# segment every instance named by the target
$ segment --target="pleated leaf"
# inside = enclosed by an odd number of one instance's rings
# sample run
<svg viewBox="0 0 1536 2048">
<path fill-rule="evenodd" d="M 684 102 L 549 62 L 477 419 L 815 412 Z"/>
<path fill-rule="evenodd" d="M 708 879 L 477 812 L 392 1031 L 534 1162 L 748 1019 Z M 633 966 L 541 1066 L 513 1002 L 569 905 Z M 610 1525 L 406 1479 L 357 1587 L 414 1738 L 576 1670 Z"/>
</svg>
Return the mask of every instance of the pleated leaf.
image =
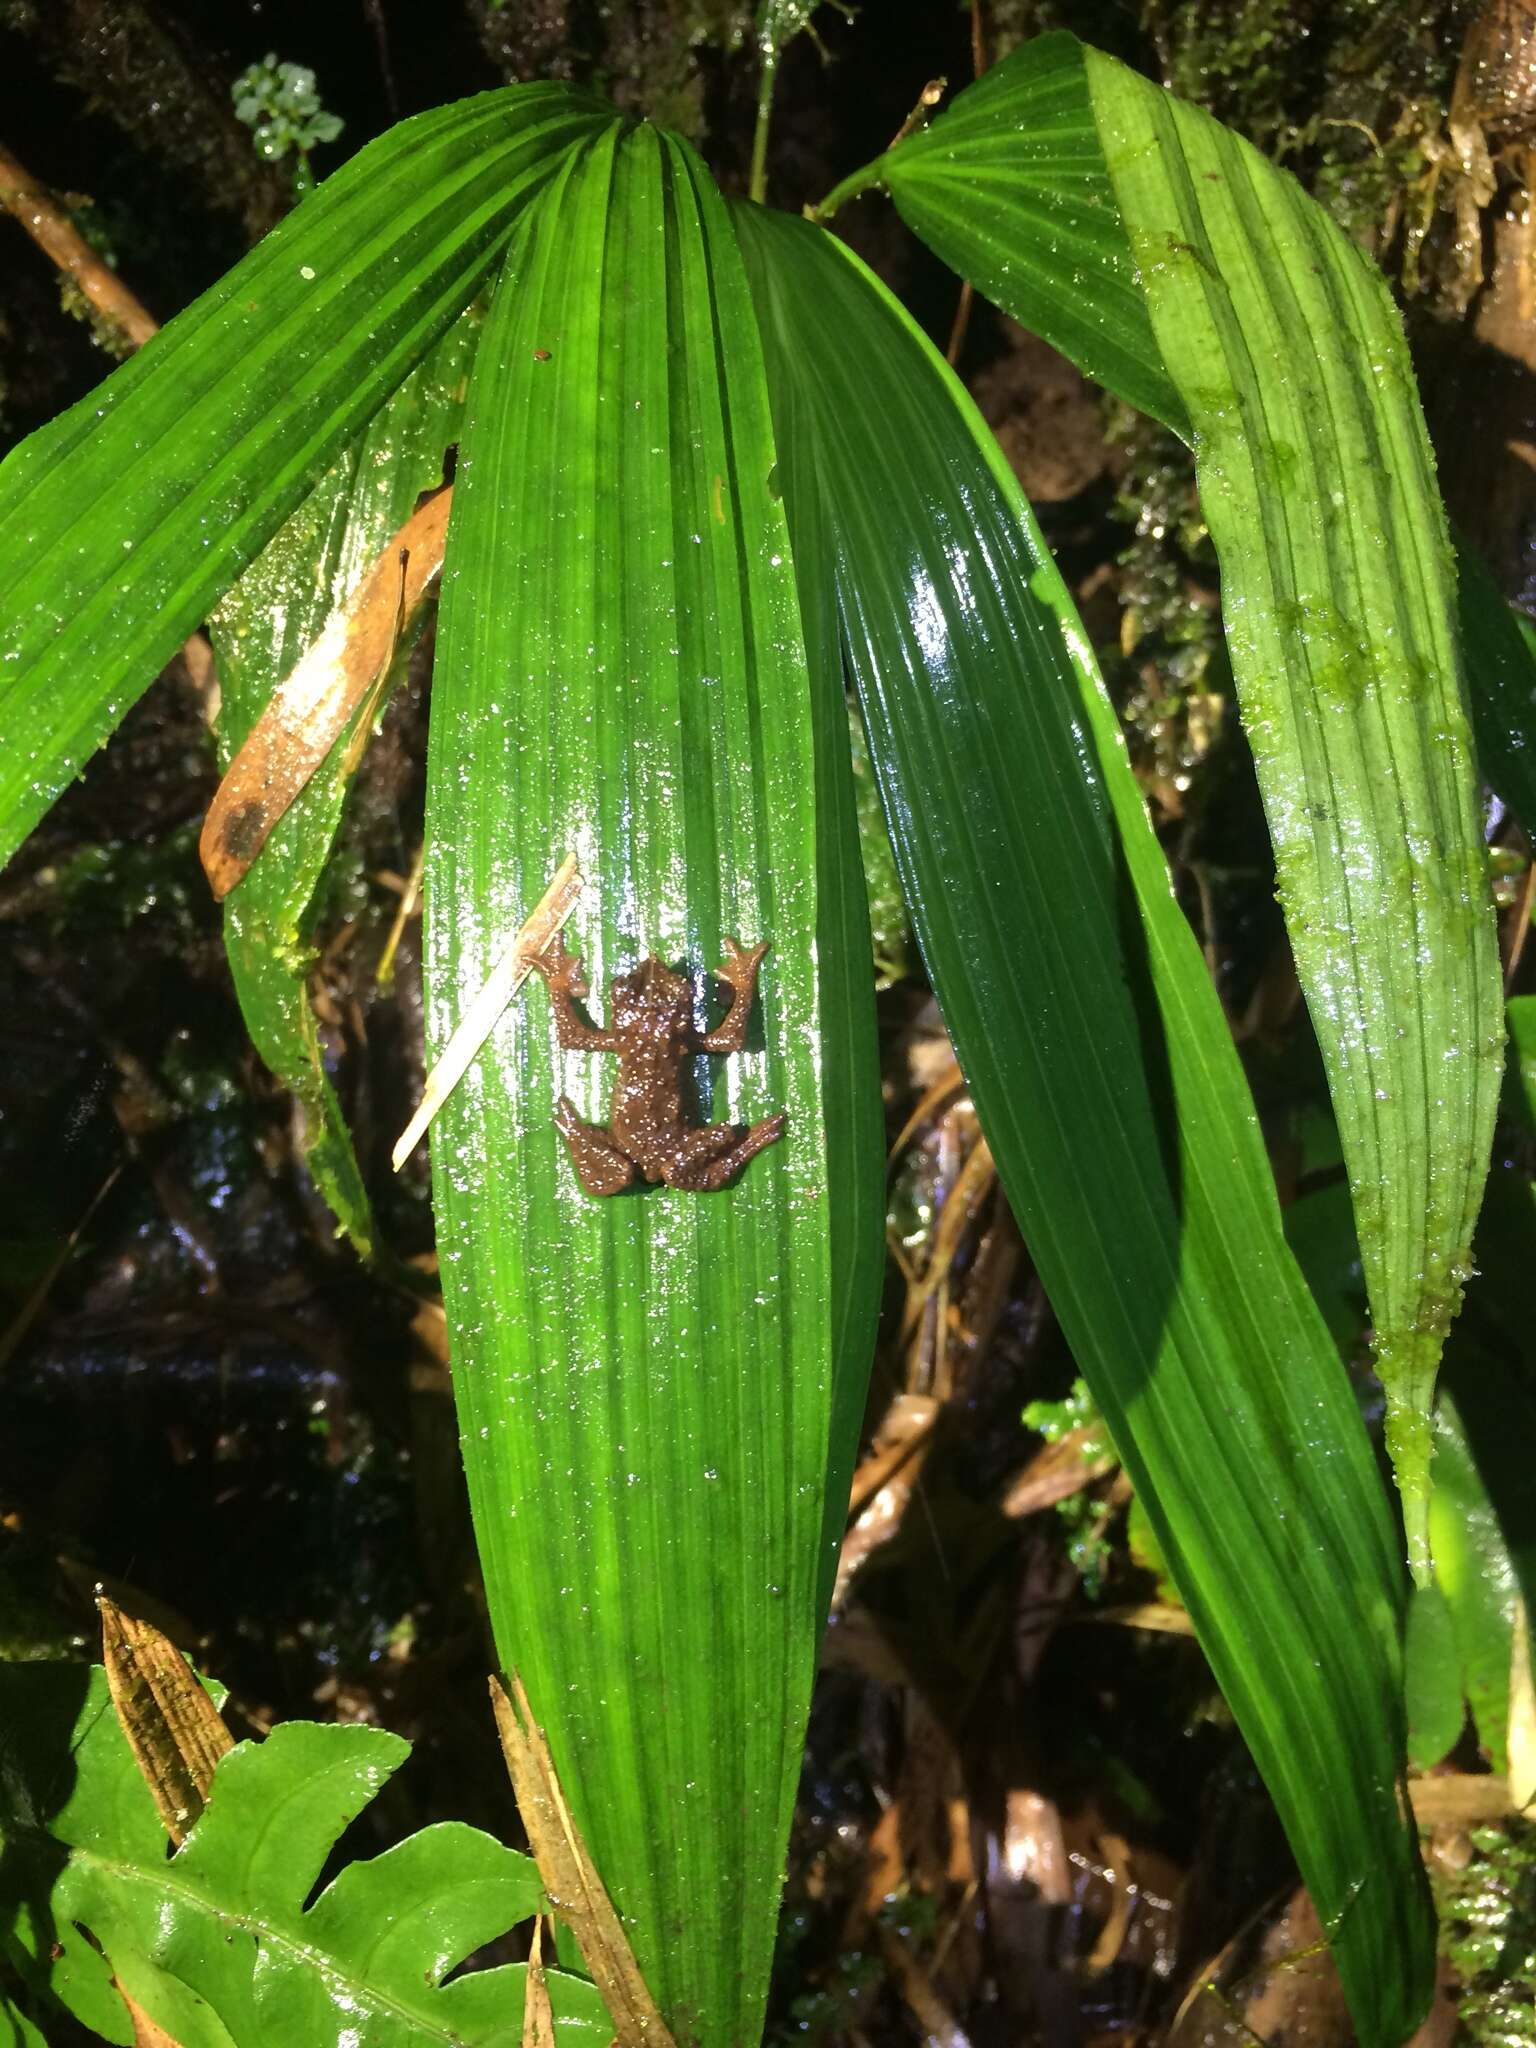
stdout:
<svg viewBox="0 0 1536 2048">
<path fill-rule="evenodd" d="M 1460 1298 L 1491 1139 L 1502 1032 L 1498 972 L 1455 619 L 1455 570 L 1401 325 L 1380 276 L 1296 182 L 1218 122 L 1068 37 L 1023 46 L 917 137 L 872 169 L 941 254 L 1118 391 L 1177 427 L 1187 418 L 1205 517 L 1220 556 L 1225 624 L 1243 717 L 1267 810 L 1292 948 L 1326 1065 L 1350 1180 L 1413 1567 L 1424 1575 L 1430 1396 L 1445 1333 Z M 1174 407 L 1152 373 L 1144 323 L 1125 311 L 1128 249 Z M 1106 323 L 1124 340 L 1127 362 L 1077 334 Z"/>
<path fill-rule="evenodd" d="M 900 146 L 835 189 L 819 211 L 825 213 L 877 180 L 886 186 L 903 218 L 951 267 L 1112 391 L 1188 439 L 1189 414 L 1175 377 L 1165 365 L 1086 90 L 1082 47 L 1071 34 L 1053 33 L 1036 38 L 961 93 L 939 117 Z"/>
<path fill-rule="evenodd" d="M 201 1818 L 171 1856 L 162 1821 L 111 1706 L 104 1672 L 69 1665 L 0 1665 L 0 1925 L 0 1952 L 41 2017 L 54 2021 L 60 2005 L 104 2039 L 126 2045 L 136 2037 L 115 1980 L 183 2048 L 424 2048 L 424 2044 L 514 2048 L 521 2038 L 524 1968 L 515 1964 L 444 1981 L 471 1953 L 539 1910 L 542 1889 L 532 1861 L 459 1822 L 431 1825 L 372 1859 L 345 1864 L 310 1906 L 305 1903 L 341 1833 L 410 1753 L 401 1738 L 365 1725 L 282 1724 L 261 1744 L 241 1743 L 219 1762 Z M 580 1977 L 547 1973 L 563 2040 L 601 2045 L 612 2031 L 594 1988 Z M 25 2026 L 0 1984 L 0 2019 Z"/>
<path fill-rule="evenodd" d="M 444 450 L 454 438 L 479 324 L 467 313 L 389 399 L 366 430 L 314 489 L 219 605 L 212 622 L 222 695 L 218 732 L 220 767 L 226 769 L 270 697 L 409 516 L 419 494 L 442 480 Z M 326 1069 L 307 982 L 315 960 L 315 895 L 335 840 L 350 782 L 345 766 L 356 736 L 348 731 L 281 819 L 245 878 L 225 901 L 225 941 L 245 1022 L 259 1053 L 301 1106 L 306 1159 L 320 1191 L 361 1253 L 374 1250 L 374 1223 L 352 1142 Z"/>
<path fill-rule="evenodd" d="M 1341 1362 L 1285 1244 L 1269 1166 L 1223 1014 L 1170 885 L 1079 621 L 1002 455 L 952 375 L 893 300 L 837 242 L 805 224 L 744 207 L 735 211 L 766 339 L 779 455 L 804 603 L 817 582 L 835 595 L 905 890 L 926 962 L 1008 1193 L 1069 1342 L 1110 1428 L 1218 1678 L 1270 1787 L 1331 1938 L 1364 2042 L 1395 2043 L 1428 2001 L 1434 1956 L 1427 1895 L 1401 1793 L 1400 1570 L 1387 1506 Z"/>
<path fill-rule="evenodd" d="M 439 1114 L 431 1138 L 441 1260 L 466 1469 L 500 1663 L 523 1678 L 574 1815 L 656 2000 L 679 2038 L 717 2045 L 758 2038 L 816 1646 L 842 1518 L 881 1266 L 880 1106 L 869 965 L 843 702 L 812 698 L 834 657 L 831 614 L 800 617 L 759 350 L 740 259 L 719 196 L 682 144 L 644 128 L 595 140 L 512 248 L 479 348 L 461 450 L 441 609 L 429 761 L 427 929 L 429 1047 L 438 1053 L 565 854 L 577 855 L 587 886 L 564 936 L 585 961 L 599 1024 L 614 980 L 651 954 L 693 980 L 695 1017 L 718 1022 L 724 941 L 769 942 L 747 1048 L 701 1077 L 709 1118 L 746 1124 L 781 1112 L 785 1132 L 719 1193 L 650 1186 L 605 1199 L 583 1192 L 554 1121 L 561 1092 L 593 1123 L 607 1122 L 614 1057 L 559 1050 L 548 992 L 531 979 Z"/>
<path fill-rule="evenodd" d="M 613 115 L 565 86 L 533 85 L 487 94 L 413 118 L 362 150 L 214 287 L 59 420 L 27 439 L 0 466 L 0 861 L 6 858 L 186 637 L 495 269 L 512 227 L 567 148 Z"/>
</svg>

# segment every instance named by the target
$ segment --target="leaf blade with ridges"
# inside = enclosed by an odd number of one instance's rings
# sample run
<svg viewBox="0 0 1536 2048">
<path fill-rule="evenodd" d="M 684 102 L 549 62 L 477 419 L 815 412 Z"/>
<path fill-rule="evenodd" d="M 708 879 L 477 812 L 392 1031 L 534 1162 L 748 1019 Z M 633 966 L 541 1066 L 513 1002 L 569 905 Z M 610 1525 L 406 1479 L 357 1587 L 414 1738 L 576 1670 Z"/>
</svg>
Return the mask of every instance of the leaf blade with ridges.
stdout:
<svg viewBox="0 0 1536 2048">
<path fill-rule="evenodd" d="M 1169 882 L 1080 626 L 1001 454 L 951 375 L 895 304 L 839 244 L 798 222 L 737 208 L 768 352 L 787 494 L 816 494 L 834 546 L 819 552 L 797 542 L 798 575 L 832 575 L 913 920 L 1000 1172 L 1058 1316 L 1131 1474 L 1223 1688 L 1270 1785 L 1345 1972 L 1366 2038 L 1386 2044 L 1428 1994 L 1434 1956 L 1427 1894 L 1399 1790 L 1403 1742 L 1399 1624 L 1403 1578 L 1373 1459 L 1340 1360 L 1284 1242 L 1272 1178 L 1224 1016 Z"/>
<path fill-rule="evenodd" d="M 78 405 L 15 449 L 0 467 L 0 856 L 3 860 L 331 461 L 467 304 L 497 261 L 513 224 L 570 146 L 614 118 L 611 110 L 558 85 L 512 87 L 416 117 L 359 152 L 237 266 Z"/>
<path fill-rule="evenodd" d="M 879 1264 L 878 1209 L 872 1251 L 831 1268 L 829 1211 L 880 1169 L 871 990 L 854 1022 L 822 945 L 857 899 L 827 875 L 853 839 L 823 832 L 810 688 L 753 317 L 721 199 L 683 147 L 646 129 L 596 143 L 545 202 L 537 234 L 516 245 L 476 360 L 443 593 L 429 773 L 427 916 L 429 1043 L 434 1058 L 564 854 L 575 854 L 589 884 L 566 935 L 585 960 L 600 1018 L 609 982 L 648 953 L 712 974 L 725 936 L 770 941 L 749 1050 L 716 1070 L 712 1115 L 745 1122 L 782 1110 L 788 1127 L 729 1190 L 704 1195 L 654 1187 L 606 1201 L 581 1192 L 552 1121 L 562 1085 L 601 1123 L 612 1083 L 596 1057 L 559 1053 L 545 990 L 532 984 L 511 1007 L 432 1127 L 434 1186 L 466 1466 L 500 1659 L 524 1680 L 575 1819 L 668 2023 L 711 2044 L 756 2036 L 761 2012 L 838 1489 L 851 1454 L 848 1383 L 867 1353 Z M 833 1058 L 848 1105 L 825 1109 Z"/>
</svg>

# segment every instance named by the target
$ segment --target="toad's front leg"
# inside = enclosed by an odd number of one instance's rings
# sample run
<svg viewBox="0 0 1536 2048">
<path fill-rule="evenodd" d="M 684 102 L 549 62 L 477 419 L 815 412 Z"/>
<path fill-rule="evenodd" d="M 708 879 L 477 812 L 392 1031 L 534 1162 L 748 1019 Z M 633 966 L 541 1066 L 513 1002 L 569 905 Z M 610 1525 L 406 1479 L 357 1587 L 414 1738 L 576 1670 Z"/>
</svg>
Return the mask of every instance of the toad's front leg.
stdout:
<svg viewBox="0 0 1536 2048">
<path fill-rule="evenodd" d="M 580 958 L 566 951 L 562 934 L 557 933 L 544 951 L 529 958 L 529 966 L 540 974 L 548 987 L 560 1046 L 564 1050 L 614 1051 L 619 1048 L 616 1034 L 593 1025 L 576 1010 L 574 998 L 587 996 L 588 986 L 582 973 Z"/>
<path fill-rule="evenodd" d="M 719 977 L 732 988 L 732 1004 L 726 1017 L 714 1031 L 699 1035 L 696 1041 L 701 1050 L 711 1053 L 738 1053 L 743 1049 L 761 961 L 769 947 L 767 941 L 745 949 L 738 940 L 727 938 L 723 941 L 730 958 L 718 971 Z"/>
</svg>

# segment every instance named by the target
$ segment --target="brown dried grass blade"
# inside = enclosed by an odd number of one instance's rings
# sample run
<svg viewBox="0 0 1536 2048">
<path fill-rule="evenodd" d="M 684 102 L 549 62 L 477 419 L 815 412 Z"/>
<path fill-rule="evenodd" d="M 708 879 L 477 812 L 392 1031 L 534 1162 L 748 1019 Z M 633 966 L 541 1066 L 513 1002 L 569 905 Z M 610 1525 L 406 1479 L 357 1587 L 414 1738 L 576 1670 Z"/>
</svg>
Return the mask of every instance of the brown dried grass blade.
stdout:
<svg viewBox="0 0 1536 2048">
<path fill-rule="evenodd" d="M 553 2012 L 543 1962 L 543 1915 L 536 1918 L 525 1980 L 522 2048 L 556 2048 Z"/>
<path fill-rule="evenodd" d="M 551 1904 L 569 1923 L 615 2027 L 617 2048 L 675 2048 L 675 2043 L 639 1971 L 622 1926 L 567 1807 L 542 1729 L 534 1720 L 522 1682 L 514 1671 L 509 1677 L 510 1692 L 494 1675 L 489 1684 L 498 1730 L 525 1829 Z"/>
<path fill-rule="evenodd" d="M 392 1151 L 392 1166 L 398 1172 L 486 1039 L 509 1000 L 532 972 L 532 963 L 571 916 L 584 884 L 574 854 L 563 861 L 548 889 L 503 952 L 464 1015 L 427 1079 L 419 1105 Z"/>
<path fill-rule="evenodd" d="M 278 821 L 314 775 L 358 707 L 386 671 L 402 628 L 441 569 L 453 487 L 443 486 L 416 510 L 275 692 L 233 760 L 210 806 L 198 847 L 214 895 L 221 899 L 242 879 Z"/>
<path fill-rule="evenodd" d="M 103 1592 L 96 1600 L 102 1623 L 104 1665 L 116 1714 L 173 1843 L 180 1844 L 201 1814 L 218 1760 L 235 1745 L 214 1703 L 179 1650 L 159 1629 L 126 1613 Z"/>
</svg>

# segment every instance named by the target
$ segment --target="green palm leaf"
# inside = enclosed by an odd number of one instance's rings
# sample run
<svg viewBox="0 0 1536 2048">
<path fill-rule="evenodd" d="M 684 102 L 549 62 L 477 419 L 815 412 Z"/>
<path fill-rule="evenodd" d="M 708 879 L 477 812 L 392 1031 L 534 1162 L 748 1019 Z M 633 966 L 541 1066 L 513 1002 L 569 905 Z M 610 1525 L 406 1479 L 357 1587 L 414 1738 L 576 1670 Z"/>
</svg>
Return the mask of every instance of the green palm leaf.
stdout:
<svg viewBox="0 0 1536 2048">
<path fill-rule="evenodd" d="M 499 91 L 413 118 L 361 151 L 223 279 L 77 406 L 15 449 L 0 468 L 0 854 L 4 860 L 194 627 L 495 268 L 511 228 L 572 142 L 614 118 L 611 110 L 557 85 Z"/>
<path fill-rule="evenodd" d="M 913 922 L 1004 1182 L 1062 1326 L 1131 1473 L 1210 1660 L 1276 1800 L 1338 1958 L 1363 2041 L 1395 2043 L 1427 2003 L 1433 1966 L 1431 1920 L 1413 1835 L 1401 1801 L 1400 1576 L 1390 1522 L 1362 1425 L 1330 1338 L 1285 1246 L 1269 1167 L 1226 1022 L 1168 880 L 1080 625 L 1010 472 L 959 385 L 898 306 L 837 242 L 802 224 L 743 207 L 736 214 L 768 347 L 779 451 L 802 591 L 838 607 Z"/>
<path fill-rule="evenodd" d="M 750 1045 L 711 1077 L 711 1115 L 743 1123 L 783 1111 L 786 1131 L 723 1193 L 656 1188 L 605 1199 L 582 1192 L 552 1119 L 563 1088 L 586 1118 L 605 1119 L 613 1060 L 559 1052 L 547 994 L 535 981 L 512 1005 L 432 1128 L 434 1183 L 465 1460 L 499 1656 L 526 1684 L 575 1815 L 657 2001 L 677 2034 L 711 2045 L 757 2038 L 827 1575 L 841 1527 L 880 1270 L 880 1113 L 869 962 L 841 693 L 813 707 L 807 637 L 821 672 L 831 615 L 801 616 L 781 502 L 760 355 L 739 256 L 719 196 L 682 144 L 643 128 L 602 137 L 575 160 L 510 253 L 476 359 L 445 573 L 430 746 L 427 873 L 429 1042 L 439 1051 L 565 853 L 576 853 L 588 883 L 567 934 L 588 965 L 599 1020 L 611 982 L 649 953 L 697 977 L 715 969 L 727 937 L 770 942 Z"/>
<path fill-rule="evenodd" d="M 1469 1243 L 1488 1163 L 1502 1039 L 1500 991 L 1455 620 L 1455 571 L 1400 323 L 1379 275 L 1297 184 L 1222 125 L 1073 39 L 1053 35 L 1019 50 L 914 139 L 841 189 L 881 180 L 938 252 L 1115 389 L 1190 436 L 1203 509 L 1220 556 L 1228 644 L 1267 810 L 1291 941 L 1328 1073 L 1350 1180 L 1414 1568 L 1425 1575 L 1429 1404 L 1440 1351 L 1468 1269 Z M 1144 301 L 1140 316 L 1127 305 L 1128 260 Z"/>
<path fill-rule="evenodd" d="M 420 493 L 441 481 L 445 448 L 454 440 L 479 324 L 467 313 L 387 401 L 364 433 L 314 489 L 222 601 L 212 619 L 222 698 L 218 729 L 220 763 L 226 770 L 269 698 L 410 514 Z M 349 1132 L 325 1069 L 307 982 L 315 960 L 316 892 L 333 847 L 349 787 L 344 761 L 353 735 L 339 737 L 328 758 L 278 823 L 259 858 L 225 903 L 225 942 L 242 1010 L 255 1047 L 301 1106 L 306 1159 L 320 1191 L 363 1255 L 376 1250 L 370 1206 Z"/>
</svg>

